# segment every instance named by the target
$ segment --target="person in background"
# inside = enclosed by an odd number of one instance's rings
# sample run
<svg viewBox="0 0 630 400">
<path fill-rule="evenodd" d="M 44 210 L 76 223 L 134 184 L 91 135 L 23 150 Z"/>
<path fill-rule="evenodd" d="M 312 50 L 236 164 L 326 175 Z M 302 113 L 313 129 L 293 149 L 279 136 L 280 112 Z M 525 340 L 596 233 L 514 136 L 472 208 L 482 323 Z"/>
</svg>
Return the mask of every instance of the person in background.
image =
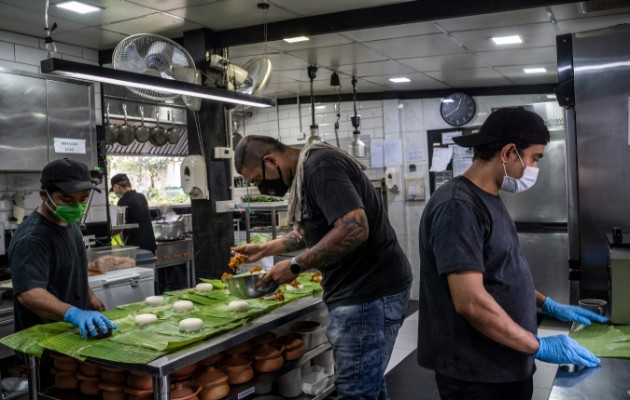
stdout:
<svg viewBox="0 0 630 400">
<path fill-rule="evenodd" d="M 298 228 L 278 239 L 262 244 L 248 244 L 233 248 L 233 252 L 245 255 L 248 262 L 254 262 L 264 257 L 289 253 L 307 247 L 308 249 L 290 260 L 286 259 L 275 264 L 260 282 L 274 281 L 280 284 L 294 281 L 302 270 L 317 269 L 322 273 L 323 298 L 329 309 L 330 321 L 326 332 L 332 346 L 336 369 L 335 385 L 339 399 L 387 399 L 384 375 L 398 331 L 405 317 L 412 278 L 410 265 L 400 246 L 380 198 L 359 162 L 347 153 L 325 143 L 309 144 L 303 149 L 289 147 L 270 137 L 249 135 L 241 140 L 235 149 L 235 167 L 239 174 L 257 186 L 262 195 L 284 196 L 291 187 L 288 203 L 288 225 L 296 224 Z"/>
<path fill-rule="evenodd" d="M 546 315 L 565 321 L 572 321 L 588 325 L 593 321 L 603 323 L 607 321 L 605 317 L 575 306 L 559 304 L 535 290 L 530 268 L 521 251 L 515 226 L 499 195 L 499 191 L 521 192 L 535 185 L 538 173 L 538 163 L 550 138 L 549 132 L 540 116 L 521 108 L 504 108 L 491 114 L 477 133 L 453 138 L 457 145 L 474 148 L 473 164 L 464 174 L 445 183 L 431 197 L 421 217 L 419 250 L 421 263 L 418 338 L 418 363 L 435 371 L 435 377 L 442 399 L 531 399 L 533 390 L 534 359 L 552 363 L 568 363 L 596 367 L 600 360 L 567 335 L 537 337 L 537 306 Z"/>
<path fill-rule="evenodd" d="M 128 245 L 137 246 L 142 249 L 150 251 L 155 254 L 157 247 L 147 200 L 145 196 L 132 189 L 131 183 L 127 175 L 123 173 L 115 174 L 111 179 L 111 190 L 115 193 L 119 199 L 117 206 L 126 206 L 126 223 L 131 224 L 137 223 L 140 226 L 136 229 L 130 229 L 122 232 L 124 244 Z"/>
<path fill-rule="evenodd" d="M 105 311 L 105 306 L 88 286 L 87 256 L 83 237 L 77 223 L 85 212 L 90 190 L 99 190 L 93 185 L 88 167 L 76 160 L 62 159 L 53 161 L 44 167 L 41 176 L 41 189 L 39 193 L 42 203 L 18 227 L 10 242 L 8 253 L 14 296 L 14 319 L 16 332 L 33 326 L 62 320 L 78 327 L 83 337 L 98 336 L 97 327 L 104 334 L 117 327 L 99 311 Z M 46 375 L 52 365 L 49 359 L 41 359 L 40 376 Z"/>
</svg>

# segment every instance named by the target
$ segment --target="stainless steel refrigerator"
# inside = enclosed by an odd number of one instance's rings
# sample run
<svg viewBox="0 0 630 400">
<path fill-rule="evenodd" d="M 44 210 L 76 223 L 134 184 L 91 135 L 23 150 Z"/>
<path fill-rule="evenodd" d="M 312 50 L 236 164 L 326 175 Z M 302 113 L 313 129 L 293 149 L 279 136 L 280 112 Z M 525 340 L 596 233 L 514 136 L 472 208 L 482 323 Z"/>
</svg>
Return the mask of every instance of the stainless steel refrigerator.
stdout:
<svg viewBox="0 0 630 400">
<path fill-rule="evenodd" d="M 559 103 L 564 107 L 567 128 L 568 182 L 570 248 L 572 275 L 580 281 L 580 297 L 606 297 L 608 293 L 608 267 L 609 249 L 606 234 L 612 231 L 613 226 L 621 226 L 627 236 L 630 231 L 630 141 L 629 120 L 630 98 L 630 24 L 624 24 L 604 29 L 558 36 L 557 41 L 559 86 L 556 91 Z"/>
</svg>

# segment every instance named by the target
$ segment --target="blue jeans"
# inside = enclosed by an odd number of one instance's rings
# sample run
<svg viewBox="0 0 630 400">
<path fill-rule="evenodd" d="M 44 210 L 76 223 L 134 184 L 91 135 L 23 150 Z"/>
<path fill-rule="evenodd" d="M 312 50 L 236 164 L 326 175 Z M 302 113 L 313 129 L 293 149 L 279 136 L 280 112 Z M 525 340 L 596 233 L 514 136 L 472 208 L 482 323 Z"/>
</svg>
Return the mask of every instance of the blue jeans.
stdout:
<svg viewBox="0 0 630 400">
<path fill-rule="evenodd" d="M 388 399 L 384 374 L 392 352 L 398 332 L 404 320 L 410 293 L 410 286 L 400 292 L 368 303 L 336 307 L 330 310 L 330 322 L 326 331 L 328 339 L 332 346 L 336 370 L 336 377 L 335 384 L 339 399 Z"/>
</svg>

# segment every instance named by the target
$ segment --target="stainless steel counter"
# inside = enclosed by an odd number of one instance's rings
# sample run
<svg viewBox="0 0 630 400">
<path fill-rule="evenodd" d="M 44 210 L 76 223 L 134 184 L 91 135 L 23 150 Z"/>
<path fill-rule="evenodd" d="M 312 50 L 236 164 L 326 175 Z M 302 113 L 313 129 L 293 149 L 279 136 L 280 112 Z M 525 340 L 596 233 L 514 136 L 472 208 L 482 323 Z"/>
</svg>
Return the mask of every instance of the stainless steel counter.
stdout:
<svg viewBox="0 0 630 400">
<path fill-rule="evenodd" d="M 232 347 L 249 340 L 263 333 L 286 324 L 311 312 L 325 308 L 321 294 L 300 298 L 259 317 L 248 323 L 223 334 L 192 345 L 161 357 L 145 365 L 116 363 L 103 360 L 90 358 L 89 360 L 97 363 L 145 373 L 153 376 L 154 400 L 170 400 L 169 385 L 169 374 L 182 368 L 202 360 L 210 356 L 224 351 Z M 30 373 L 29 380 L 29 388 L 37 388 L 37 377 Z M 35 390 L 30 390 L 29 400 L 47 398 L 42 396 Z M 30 356 L 28 365 L 34 365 L 35 357 Z"/>
<path fill-rule="evenodd" d="M 566 367 L 559 368 L 555 378 L 549 400 L 578 400 L 582 399 L 586 400 L 599 399 L 628 399 L 627 391 L 630 390 L 630 360 L 611 358 L 601 358 L 601 365 L 596 368 L 592 368 L 576 367 L 572 372 Z"/>
</svg>

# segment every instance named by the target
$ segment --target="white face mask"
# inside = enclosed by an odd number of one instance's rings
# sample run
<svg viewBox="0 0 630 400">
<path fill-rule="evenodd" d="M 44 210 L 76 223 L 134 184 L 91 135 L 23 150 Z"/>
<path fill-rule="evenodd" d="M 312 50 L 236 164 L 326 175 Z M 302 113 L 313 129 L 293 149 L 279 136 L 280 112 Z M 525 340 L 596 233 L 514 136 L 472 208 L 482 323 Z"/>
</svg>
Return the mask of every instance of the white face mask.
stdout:
<svg viewBox="0 0 630 400">
<path fill-rule="evenodd" d="M 536 183 L 538 174 L 540 168 L 528 166 L 524 164 L 516 148 L 515 151 L 521 162 L 525 168 L 522 177 L 517 179 L 512 177 L 508 176 L 505 164 L 503 164 L 505 175 L 500 189 L 507 192 L 516 193 L 522 192 L 532 187 Z"/>
</svg>

